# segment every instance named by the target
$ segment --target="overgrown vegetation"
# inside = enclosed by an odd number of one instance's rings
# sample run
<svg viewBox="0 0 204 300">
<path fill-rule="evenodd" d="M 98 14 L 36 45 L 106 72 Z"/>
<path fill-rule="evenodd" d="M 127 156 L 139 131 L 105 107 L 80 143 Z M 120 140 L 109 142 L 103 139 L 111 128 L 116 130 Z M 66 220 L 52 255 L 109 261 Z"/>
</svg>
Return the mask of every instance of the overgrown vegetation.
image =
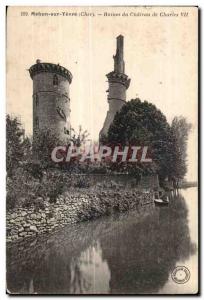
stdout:
<svg viewBox="0 0 204 300">
<path fill-rule="evenodd" d="M 30 205 L 34 204 L 36 208 L 43 208 L 45 199 L 49 199 L 50 203 L 56 201 L 57 196 L 61 194 L 65 185 L 63 173 L 59 172 L 57 169 L 55 170 L 50 169 L 52 162 L 50 158 L 50 152 L 53 146 L 59 142 L 53 134 L 48 130 L 39 132 L 34 143 L 35 147 L 32 147 L 32 142 L 28 137 L 24 138 L 24 131 L 19 120 L 8 115 L 7 114 L 6 121 L 7 143 L 6 161 L 7 175 L 7 208 L 10 209 L 19 206 L 29 207 Z M 33 155 L 34 152 L 37 155 Z"/>
<path fill-rule="evenodd" d="M 6 117 L 6 165 L 7 175 L 11 178 L 16 169 L 26 160 L 28 160 L 31 153 L 31 142 L 29 138 L 25 138 L 24 135 L 24 130 L 21 125 L 20 121 L 16 117 L 12 118 L 9 114 Z"/>
<path fill-rule="evenodd" d="M 172 122 L 171 127 L 171 132 L 173 137 L 174 143 L 174 157 L 173 166 L 174 172 L 172 177 L 173 183 L 174 181 L 175 186 L 178 186 L 180 180 L 184 179 L 185 175 L 187 171 L 187 145 L 189 133 L 192 129 L 192 125 L 189 123 L 187 121 L 184 117 L 180 116 L 181 117 L 175 117 Z"/>
<path fill-rule="evenodd" d="M 71 138 L 71 140 L 75 146 L 80 147 L 80 146 L 88 141 L 89 134 L 87 130 L 83 130 L 81 125 L 80 127 L 79 125 L 79 129 L 78 132 L 73 128 L 71 128 L 72 133 Z"/>
<path fill-rule="evenodd" d="M 7 176 L 7 208 L 11 209 L 18 206 L 27 207 L 34 205 L 36 209 L 40 208 L 43 209 L 45 200 L 47 200 L 52 203 L 56 201 L 57 197 L 62 194 L 63 190 L 67 183 L 62 173 L 58 171 L 48 170 L 49 171 L 44 171 L 41 179 L 35 178 L 32 174 L 22 167 L 18 167 L 14 172 L 12 177 Z"/>
<path fill-rule="evenodd" d="M 113 164 L 112 168 L 120 171 L 124 171 L 134 175 L 138 180 L 143 175 L 154 174 L 158 174 L 161 182 L 167 178 L 170 180 L 178 180 L 183 179 L 186 173 L 187 169 L 186 153 L 188 136 L 191 126 L 184 117 L 174 118 L 171 127 L 168 123 L 163 113 L 152 104 L 145 101 L 143 102 L 137 98 L 126 103 L 118 113 L 116 113 L 114 120 L 109 129 L 108 134 L 102 141 L 105 144 L 109 143 L 114 144 L 127 145 L 148 146 L 150 149 L 150 153 L 153 163 L 139 163 L 135 164 L 127 163 Z"/>
<path fill-rule="evenodd" d="M 19 120 L 15 117 L 7 115 L 6 120 L 6 126 L 7 138 L 6 145 L 7 149 L 6 156 L 7 182 L 7 205 L 8 209 L 18 206 L 24 206 L 28 207 L 33 204 L 38 208 L 43 208 L 45 199 L 47 199 L 51 202 L 55 202 L 57 198 L 63 191 L 63 189 L 71 186 L 75 188 L 90 188 L 90 183 L 85 176 L 79 177 L 71 178 L 71 174 L 79 173 L 92 174 L 103 174 L 117 172 L 127 173 L 133 176 L 138 182 L 142 176 L 152 174 L 158 174 L 161 184 L 167 178 L 173 181 L 176 187 L 179 181 L 184 178 L 187 171 L 187 145 L 188 137 L 191 127 L 184 117 L 175 117 L 170 126 L 163 113 L 152 104 L 145 101 L 143 102 L 139 99 L 133 99 L 125 104 L 120 111 L 116 114 L 113 122 L 109 129 L 107 136 L 104 136 L 101 142 L 105 144 L 112 144 L 146 146 L 150 147 L 153 163 L 141 163 L 133 164 L 125 162 L 109 163 L 101 162 L 97 165 L 89 162 L 81 166 L 77 160 L 68 165 L 64 164 L 55 164 L 51 159 L 51 152 L 55 146 L 62 145 L 61 141 L 48 129 L 39 131 L 35 136 L 34 144 L 30 138 L 24 136 L 24 131 Z M 89 133 L 80 127 L 78 132 L 73 131 L 71 140 L 76 146 L 80 146 L 88 141 Z"/>
<path fill-rule="evenodd" d="M 83 177 L 72 178 L 69 174 L 74 173 L 79 173 L 81 170 L 83 174 L 87 172 L 87 166 L 82 166 L 80 171 L 78 164 L 74 164 L 66 165 L 53 163 L 51 159 L 51 152 L 57 145 L 63 145 L 61 141 L 55 135 L 52 131 L 48 129 L 42 130 L 35 134 L 35 139 L 34 144 L 30 138 L 24 136 L 24 131 L 20 122 L 17 118 L 7 115 L 6 120 L 7 144 L 6 160 L 7 166 L 7 208 L 10 209 L 20 206 L 27 207 L 33 205 L 37 208 L 44 208 L 45 199 L 51 202 L 55 202 L 58 196 L 61 195 L 64 189 L 71 186 L 78 188 L 89 188 L 89 181 Z M 78 133 L 74 132 L 72 140 L 74 144 L 79 145 L 87 140 L 88 135 L 87 131 L 83 131 L 80 126 Z"/>
</svg>

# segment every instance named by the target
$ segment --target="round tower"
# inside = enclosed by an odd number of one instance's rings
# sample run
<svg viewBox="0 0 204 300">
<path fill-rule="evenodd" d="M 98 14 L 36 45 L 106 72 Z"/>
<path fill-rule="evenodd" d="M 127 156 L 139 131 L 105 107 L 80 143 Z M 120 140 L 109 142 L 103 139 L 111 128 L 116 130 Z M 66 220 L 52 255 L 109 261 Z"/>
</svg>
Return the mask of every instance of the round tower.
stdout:
<svg viewBox="0 0 204 300">
<path fill-rule="evenodd" d="M 50 129 L 59 139 L 63 141 L 67 141 L 70 135 L 70 103 L 69 86 L 72 80 L 72 74 L 65 68 L 57 64 L 48 63 L 44 63 L 37 59 L 36 64 L 30 67 L 29 72 L 31 77 L 33 81 L 33 138 L 35 138 L 36 133 L 44 129 Z"/>
<path fill-rule="evenodd" d="M 123 50 L 124 38 L 121 34 L 117 38 L 117 44 L 116 55 L 113 56 L 114 62 L 114 71 L 110 72 L 105 76 L 109 79 L 108 80 L 109 87 L 107 91 L 108 93 L 108 97 L 109 109 L 106 116 L 103 127 L 100 133 L 99 139 L 101 139 L 103 135 L 107 135 L 108 131 L 109 128 L 114 119 L 116 112 L 120 111 L 120 110 L 125 103 L 126 101 L 126 91 L 128 88 L 130 83 L 130 79 L 128 77 L 125 73 L 125 64 L 123 58 Z"/>
</svg>

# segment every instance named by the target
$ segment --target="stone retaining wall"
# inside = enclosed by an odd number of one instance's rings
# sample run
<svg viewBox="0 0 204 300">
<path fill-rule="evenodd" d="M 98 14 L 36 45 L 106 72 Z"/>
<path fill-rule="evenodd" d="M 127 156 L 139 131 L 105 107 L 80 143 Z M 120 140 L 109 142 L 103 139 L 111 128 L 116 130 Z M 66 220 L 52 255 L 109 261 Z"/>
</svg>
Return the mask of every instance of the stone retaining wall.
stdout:
<svg viewBox="0 0 204 300">
<path fill-rule="evenodd" d="M 134 189 L 130 190 L 117 190 L 119 191 L 110 190 L 96 191 L 88 189 L 82 189 L 65 192 L 65 194 L 59 197 L 55 203 L 50 203 L 45 200 L 45 209 L 36 209 L 33 205 L 29 208 L 24 208 L 20 207 L 7 212 L 7 242 L 18 241 L 24 240 L 24 238 L 33 237 L 37 236 L 41 234 L 53 232 L 63 227 L 68 224 L 75 223 L 96 218 L 102 215 L 108 215 L 117 212 L 121 212 L 136 208 L 138 206 L 143 206 L 147 204 L 153 203 L 153 195 L 150 193 L 143 193 Z"/>
</svg>

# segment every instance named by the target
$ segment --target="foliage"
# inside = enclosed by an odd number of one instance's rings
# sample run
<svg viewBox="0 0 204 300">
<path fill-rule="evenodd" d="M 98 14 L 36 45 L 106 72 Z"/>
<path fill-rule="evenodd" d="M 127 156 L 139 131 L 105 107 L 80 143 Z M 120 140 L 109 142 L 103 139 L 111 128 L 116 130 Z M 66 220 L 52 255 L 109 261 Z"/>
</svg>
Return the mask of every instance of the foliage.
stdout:
<svg viewBox="0 0 204 300">
<path fill-rule="evenodd" d="M 75 129 L 71 128 L 72 132 L 71 140 L 75 146 L 80 147 L 80 146 L 88 141 L 88 138 L 89 134 L 87 130 L 82 130 L 82 126 L 80 124 L 78 132 L 75 131 Z"/>
<path fill-rule="evenodd" d="M 11 209 L 18 206 L 29 207 L 33 205 L 37 208 L 44 208 L 44 202 L 47 198 L 51 203 L 56 201 L 57 197 L 62 194 L 64 186 L 66 186 L 67 182 L 61 171 L 59 172 L 55 170 L 44 171 L 41 180 L 37 178 L 33 177 L 33 175 L 24 168 L 20 167 L 14 170 L 15 171 L 11 179 L 9 176 L 7 179 L 7 208 Z"/>
<path fill-rule="evenodd" d="M 35 163 L 39 163 L 41 168 L 45 169 L 51 166 L 57 165 L 53 162 L 51 158 L 51 154 L 53 150 L 56 146 L 61 146 L 65 144 L 56 136 L 56 134 L 51 130 L 46 128 L 41 130 L 40 130 L 35 134 L 35 138 L 33 141 L 33 150 L 34 158 L 35 156 L 37 162 Z"/>
<path fill-rule="evenodd" d="M 48 197 L 50 201 L 51 202 L 55 202 L 58 196 L 62 194 L 64 187 L 67 187 L 68 183 L 66 179 L 61 171 L 53 170 L 47 170 L 44 174 L 41 183 L 41 192 L 44 197 Z"/>
<path fill-rule="evenodd" d="M 173 164 L 174 170 L 174 179 L 177 180 L 183 179 L 187 171 L 187 146 L 188 136 L 192 126 L 191 124 L 187 122 L 186 118 L 185 118 L 181 116 L 179 117 L 175 117 L 172 122 L 171 126 L 171 130 L 174 141 L 174 166 Z"/>
<path fill-rule="evenodd" d="M 63 171 L 56 169 L 58 165 L 51 160 L 51 153 L 55 146 L 63 145 L 62 141 L 49 129 L 44 129 L 36 132 L 35 139 L 32 144 L 29 138 L 24 138 L 24 131 L 19 120 L 16 118 L 12 118 L 8 114 L 6 119 L 7 139 L 7 208 L 10 209 L 20 206 L 24 206 L 29 207 L 34 204 L 37 207 L 43 208 L 46 197 L 51 202 L 55 202 L 58 196 L 63 192 L 63 188 L 69 184 L 65 178 Z M 76 145 L 78 145 L 86 141 L 88 135 L 87 131 L 83 131 L 80 126 L 78 134 L 73 134 L 73 140 Z M 75 182 L 75 185 L 82 187 L 83 185 L 87 186 L 88 183 L 79 182 Z M 65 165 L 60 165 L 62 170 Z"/>
<path fill-rule="evenodd" d="M 173 142 L 170 127 L 165 117 L 160 110 L 156 108 L 156 106 L 146 101 L 142 102 L 139 98 L 133 99 L 125 104 L 120 111 L 116 113 L 114 120 L 109 129 L 107 137 L 108 143 L 126 145 L 148 146 L 151 150 L 151 156 L 154 163 L 148 164 L 141 163 L 133 164 L 126 163 L 124 164 L 119 164 L 114 167 L 133 174 L 138 178 L 145 174 L 158 173 L 162 180 L 173 172 L 171 165 L 174 158 L 173 155 Z"/>
<path fill-rule="evenodd" d="M 8 114 L 6 117 L 6 166 L 7 174 L 8 176 L 12 176 L 14 170 L 22 164 L 31 154 L 31 143 L 29 139 L 30 138 L 24 138 L 24 130 L 22 127 L 21 123 L 16 117 L 12 117 Z"/>
<path fill-rule="evenodd" d="M 7 177 L 7 209 L 11 209 L 18 206 L 26 206 L 26 203 L 34 204 L 37 197 L 37 193 L 39 186 L 39 182 L 32 177 L 24 168 L 20 167 L 19 167 L 14 170 L 13 175 L 12 177 Z"/>
<path fill-rule="evenodd" d="M 86 176 L 82 176 L 84 177 L 76 178 L 76 182 L 74 183 L 74 187 L 77 188 L 89 188 L 90 186 L 90 182 Z"/>
</svg>

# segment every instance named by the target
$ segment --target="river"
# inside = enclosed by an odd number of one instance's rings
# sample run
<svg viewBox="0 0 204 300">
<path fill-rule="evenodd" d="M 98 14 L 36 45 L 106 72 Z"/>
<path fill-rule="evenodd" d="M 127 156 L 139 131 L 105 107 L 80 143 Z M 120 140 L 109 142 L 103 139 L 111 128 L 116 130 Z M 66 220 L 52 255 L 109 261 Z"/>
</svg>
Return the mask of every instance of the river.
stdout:
<svg viewBox="0 0 204 300">
<path fill-rule="evenodd" d="M 197 187 L 170 193 L 170 202 L 168 207 L 147 206 L 134 211 L 130 211 L 126 213 L 103 217 L 93 221 L 89 221 L 65 227 L 55 234 L 27 242 L 7 247 L 7 287 L 9 292 L 17 294 L 125 294 L 154 294 L 197 293 L 198 270 L 197 251 L 198 232 Z M 179 284 L 173 281 L 171 275 L 176 266 L 186 266 L 190 272 L 190 278 L 185 284 Z"/>
</svg>

